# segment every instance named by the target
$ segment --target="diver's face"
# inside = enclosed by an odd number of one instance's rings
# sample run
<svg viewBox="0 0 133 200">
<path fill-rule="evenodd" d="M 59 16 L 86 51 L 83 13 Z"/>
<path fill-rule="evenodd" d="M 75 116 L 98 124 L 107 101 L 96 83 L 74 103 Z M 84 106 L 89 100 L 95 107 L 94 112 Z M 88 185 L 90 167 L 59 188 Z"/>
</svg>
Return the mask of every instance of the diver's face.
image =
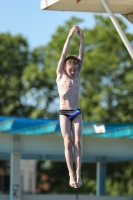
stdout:
<svg viewBox="0 0 133 200">
<path fill-rule="evenodd" d="M 72 78 L 73 77 L 77 74 L 78 69 L 78 65 L 68 65 L 68 64 L 64 66 L 64 69 L 68 76 Z"/>
</svg>

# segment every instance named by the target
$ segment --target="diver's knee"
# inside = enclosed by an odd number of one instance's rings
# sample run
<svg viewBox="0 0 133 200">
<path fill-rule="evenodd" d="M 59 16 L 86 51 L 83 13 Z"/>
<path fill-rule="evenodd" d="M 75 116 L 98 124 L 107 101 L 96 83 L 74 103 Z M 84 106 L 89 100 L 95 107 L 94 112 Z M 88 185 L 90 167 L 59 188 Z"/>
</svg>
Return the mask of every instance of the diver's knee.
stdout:
<svg viewBox="0 0 133 200">
<path fill-rule="evenodd" d="M 73 143 L 71 138 L 69 137 L 65 137 L 64 139 L 64 143 L 65 147 L 70 148 L 72 147 Z"/>
<path fill-rule="evenodd" d="M 79 140 L 77 141 L 75 141 L 75 147 L 78 147 L 76 148 L 81 149 L 81 144 Z"/>
</svg>

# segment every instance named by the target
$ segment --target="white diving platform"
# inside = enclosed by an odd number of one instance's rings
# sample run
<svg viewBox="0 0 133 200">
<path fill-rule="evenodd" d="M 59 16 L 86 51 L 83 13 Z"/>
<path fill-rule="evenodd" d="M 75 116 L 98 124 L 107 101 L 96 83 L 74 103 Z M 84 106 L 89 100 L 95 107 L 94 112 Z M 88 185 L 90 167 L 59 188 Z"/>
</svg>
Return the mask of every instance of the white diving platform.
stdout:
<svg viewBox="0 0 133 200">
<path fill-rule="evenodd" d="M 133 49 L 128 39 L 123 31 L 120 26 L 114 14 L 120 14 L 126 18 L 126 19 L 132 23 L 133 23 L 133 0 L 80 0 L 77 4 L 76 0 L 41 0 L 41 10 L 52 10 L 65 11 L 86 12 L 101 13 L 105 13 L 107 12 L 118 33 L 120 36 L 130 55 L 133 60 Z"/>
</svg>

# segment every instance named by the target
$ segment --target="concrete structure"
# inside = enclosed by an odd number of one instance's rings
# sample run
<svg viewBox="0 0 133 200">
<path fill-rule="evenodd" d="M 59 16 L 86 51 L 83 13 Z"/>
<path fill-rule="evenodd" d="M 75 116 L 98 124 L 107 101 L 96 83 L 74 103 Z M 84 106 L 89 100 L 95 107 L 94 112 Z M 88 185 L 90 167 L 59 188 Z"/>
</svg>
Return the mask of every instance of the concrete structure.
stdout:
<svg viewBox="0 0 133 200">
<path fill-rule="evenodd" d="M 59 121 L 55 120 L 41 119 L 19 118 L 15 117 L 0 117 L 0 159 L 10 159 L 11 163 L 10 186 L 10 200 L 26 200 L 27 198 L 21 197 L 21 178 L 20 163 L 21 159 L 36 160 L 40 160 L 65 161 L 64 152 L 64 146 L 62 137 L 60 131 Z M 82 157 L 83 162 L 96 162 L 97 166 L 97 196 L 105 195 L 106 164 L 108 162 L 126 161 L 133 160 L 133 124 L 110 124 L 102 125 L 88 122 L 84 122 L 83 125 L 82 148 Z M 35 172 L 31 172 L 31 178 L 33 177 L 32 174 Z M 28 196 L 28 199 L 32 198 Z"/>
</svg>

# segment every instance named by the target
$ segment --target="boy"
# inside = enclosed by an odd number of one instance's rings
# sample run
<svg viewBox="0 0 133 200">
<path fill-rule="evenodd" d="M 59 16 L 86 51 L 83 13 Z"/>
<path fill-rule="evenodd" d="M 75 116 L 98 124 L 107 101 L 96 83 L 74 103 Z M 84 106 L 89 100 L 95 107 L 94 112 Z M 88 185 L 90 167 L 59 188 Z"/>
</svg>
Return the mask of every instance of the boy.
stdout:
<svg viewBox="0 0 133 200">
<path fill-rule="evenodd" d="M 82 32 L 79 26 L 74 25 L 71 29 L 69 33 L 65 43 L 63 49 L 58 65 L 56 72 L 57 76 L 56 82 L 57 82 L 59 96 L 60 98 L 60 108 L 59 112 L 60 116 L 60 124 L 62 135 L 64 140 L 65 154 L 66 161 L 69 173 L 70 178 L 69 185 L 74 188 L 78 188 L 82 185 L 81 174 L 81 147 L 80 140 L 82 132 L 82 116 L 78 100 L 79 96 L 80 82 L 80 73 L 83 61 L 84 55 L 84 37 Z M 69 56 L 66 58 L 70 41 L 75 31 L 77 31 L 77 33 L 80 39 L 79 55 L 78 57 L 74 56 Z M 74 173 L 73 166 L 73 159 L 75 162 L 76 170 L 76 174 Z M 72 151 L 72 147 L 74 147 L 74 157 Z M 71 135 L 71 130 L 73 134 L 73 138 Z"/>
</svg>

